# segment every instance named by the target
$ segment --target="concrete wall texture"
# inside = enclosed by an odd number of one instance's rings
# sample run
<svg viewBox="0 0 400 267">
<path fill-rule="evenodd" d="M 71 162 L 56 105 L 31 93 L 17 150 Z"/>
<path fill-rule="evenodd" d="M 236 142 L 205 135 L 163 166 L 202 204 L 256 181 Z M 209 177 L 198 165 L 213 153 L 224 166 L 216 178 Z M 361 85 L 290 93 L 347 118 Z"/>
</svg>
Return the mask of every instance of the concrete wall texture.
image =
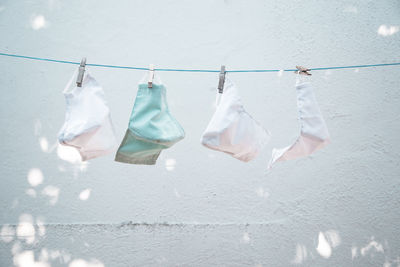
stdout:
<svg viewBox="0 0 400 267">
<path fill-rule="evenodd" d="M 1 145 L 0 162 L 0 266 L 36 267 L 59 266 L 77 267 L 134 266 L 400 266 L 400 165 L 400 67 L 315 71 L 312 77 L 316 95 L 333 140 L 329 146 L 309 157 L 277 164 L 272 170 L 266 170 L 272 148 L 287 146 L 299 133 L 294 85 L 296 76 L 291 73 L 232 73 L 228 75 L 236 84 L 249 113 L 272 133 L 272 140 L 254 161 L 243 163 L 225 154 L 205 148 L 198 141 L 212 114 L 218 78 L 218 73 L 158 73 L 167 86 L 170 109 L 186 131 L 186 138 L 162 153 L 155 166 L 142 166 L 116 163 L 111 155 L 82 163 L 74 150 L 57 145 L 57 134 L 64 121 L 65 103 L 62 90 L 78 66 L 0 57 L 0 105 Z M 400 62 L 400 4 L 399 0 L 279 1 L 210 0 L 200 1 L 144 1 L 47 0 L 29 1 L 1 0 L 0 5 L 0 50 L 4 52 L 77 61 L 86 56 L 89 63 L 97 63 L 145 67 L 152 62 L 157 67 L 218 69 L 224 63 L 228 69 L 283 69 L 301 65 L 313 67 Z M 123 138 L 142 71 L 91 67 L 91 72 L 104 88 L 119 142 Z"/>
</svg>

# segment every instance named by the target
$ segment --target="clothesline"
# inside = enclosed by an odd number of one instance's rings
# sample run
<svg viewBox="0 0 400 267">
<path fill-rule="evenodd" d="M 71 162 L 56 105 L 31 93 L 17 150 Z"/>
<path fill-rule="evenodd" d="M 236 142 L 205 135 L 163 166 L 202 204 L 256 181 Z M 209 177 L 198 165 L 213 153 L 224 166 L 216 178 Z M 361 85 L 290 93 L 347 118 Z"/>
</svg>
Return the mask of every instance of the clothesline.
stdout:
<svg viewBox="0 0 400 267">
<path fill-rule="evenodd" d="M 322 70 L 345 69 L 376 67 L 391 66 L 400 65 L 400 62 L 395 62 L 393 63 L 370 64 L 362 65 L 338 66 L 309 68 L 309 70 L 315 71 Z M 16 54 L 0 53 L 0 56 L 6 56 L 11 57 L 50 62 L 79 65 L 80 62 L 62 60 L 45 58 L 29 56 L 20 55 Z M 226 72 L 233 73 L 256 72 L 278 72 L 282 71 L 287 72 L 292 72 L 298 69 L 249 69 L 247 70 L 226 70 Z M 220 72 L 220 70 L 200 69 L 185 69 L 163 68 L 156 68 L 153 70 L 158 71 L 185 72 Z M 86 63 L 87 66 L 101 67 L 110 68 L 129 69 L 136 70 L 149 70 L 149 68 L 143 67 L 122 66 L 102 64 Z"/>
</svg>

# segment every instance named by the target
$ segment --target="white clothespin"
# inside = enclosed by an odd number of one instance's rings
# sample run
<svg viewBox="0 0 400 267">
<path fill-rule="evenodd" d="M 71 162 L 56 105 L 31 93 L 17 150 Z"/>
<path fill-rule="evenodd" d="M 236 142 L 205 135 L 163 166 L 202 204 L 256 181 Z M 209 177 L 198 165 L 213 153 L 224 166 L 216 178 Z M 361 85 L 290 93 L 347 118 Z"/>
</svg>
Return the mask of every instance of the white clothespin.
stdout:
<svg viewBox="0 0 400 267">
<path fill-rule="evenodd" d="M 154 74 L 154 64 L 150 64 L 149 69 L 148 87 L 148 88 L 152 88 L 153 84 Z"/>
<path fill-rule="evenodd" d="M 300 74 L 307 75 L 311 76 L 313 74 L 307 72 L 312 70 L 302 66 L 296 66 L 297 70 L 296 72 L 295 70 L 295 74 Z"/>
<path fill-rule="evenodd" d="M 86 59 L 87 58 L 83 57 L 80 64 L 79 68 L 79 72 L 78 74 L 76 83 L 78 87 L 81 87 L 82 85 L 83 78 L 85 70 L 86 63 Z"/>
<path fill-rule="evenodd" d="M 225 65 L 223 65 L 222 64 L 221 69 L 219 76 L 218 91 L 218 92 L 222 94 L 223 92 L 225 79 L 226 71 Z"/>
</svg>

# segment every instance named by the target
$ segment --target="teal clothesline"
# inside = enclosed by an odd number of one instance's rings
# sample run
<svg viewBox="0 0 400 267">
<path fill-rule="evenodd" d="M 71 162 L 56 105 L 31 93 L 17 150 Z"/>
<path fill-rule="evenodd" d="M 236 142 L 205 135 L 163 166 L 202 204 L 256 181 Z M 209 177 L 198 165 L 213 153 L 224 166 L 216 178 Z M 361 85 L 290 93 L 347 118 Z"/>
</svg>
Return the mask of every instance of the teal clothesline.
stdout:
<svg viewBox="0 0 400 267">
<path fill-rule="evenodd" d="M 323 70 L 344 69 L 361 68 L 376 67 L 391 66 L 400 65 L 400 62 L 396 62 L 394 63 L 371 64 L 363 65 L 341 66 L 328 67 L 308 68 L 313 71 Z M 51 62 L 69 64 L 79 65 L 80 62 L 62 60 L 45 58 L 28 56 L 13 54 L 4 53 L 0 53 L 0 56 L 5 56 L 19 58 Z M 255 72 L 278 72 L 282 71 L 287 72 L 292 72 L 298 69 L 253 69 L 247 70 L 226 70 L 226 72 L 234 73 Z M 191 72 L 220 72 L 220 70 L 193 69 L 184 69 L 162 68 L 155 68 L 154 71 Z M 87 66 L 101 67 L 112 68 L 126 69 L 139 70 L 149 70 L 149 68 L 141 67 L 122 66 L 101 64 L 87 63 Z"/>
</svg>

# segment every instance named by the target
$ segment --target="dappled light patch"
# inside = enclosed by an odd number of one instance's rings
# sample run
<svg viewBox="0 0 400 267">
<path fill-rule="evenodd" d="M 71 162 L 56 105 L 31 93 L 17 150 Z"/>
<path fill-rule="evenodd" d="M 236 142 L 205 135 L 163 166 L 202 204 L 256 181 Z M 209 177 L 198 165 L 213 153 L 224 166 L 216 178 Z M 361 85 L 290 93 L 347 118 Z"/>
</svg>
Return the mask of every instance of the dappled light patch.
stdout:
<svg viewBox="0 0 400 267">
<path fill-rule="evenodd" d="M 356 246 L 352 246 L 351 251 L 352 259 L 356 258 L 358 256 L 357 247 Z"/>
<path fill-rule="evenodd" d="M 28 244 L 32 244 L 35 240 L 35 229 L 33 225 L 33 219 L 31 215 L 29 214 L 22 214 L 19 219 L 19 224 L 17 225 L 16 232 L 17 238 L 24 241 Z"/>
<path fill-rule="evenodd" d="M 79 197 L 80 200 L 85 201 L 88 199 L 89 199 L 91 193 L 91 189 L 87 188 L 89 189 L 86 189 L 80 192 Z"/>
<path fill-rule="evenodd" d="M 250 243 L 251 237 L 250 239 L 249 233 L 245 232 L 244 232 L 241 239 L 241 243 L 247 244 Z"/>
<path fill-rule="evenodd" d="M 66 146 L 64 145 L 58 144 L 57 149 L 57 154 L 59 158 L 70 163 L 80 163 L 81 161 L 81 157 L 78 151 L 74 148 L 70 146 Z"/>
<path fill-rule="evenodd" d="M 42 191 L 42 194 L 48 197 L 50 205 L 55 205 L 58 201 L 59 194 L 60 190 L 59 188 L 51 185 L 47 185 Z"/>
<path fill-rule="evenodd" d="M 170 158 L 171 159 L 166 159 L 165 162 L 165 166 L 166 170 L 171 171 L 173 171 L 175 169 L 176 163 L 176 159 Z"/>
<path fill-rule="evenodd" d="M 362 256 L 364 256 L 368 253 L 378 252 L 383 253 L 384 251 L 383 247 L 381 243 L 379 243 L 372 238 L 372 240 L 365 246 L 361 248 L 360 247 L 360 252 Z"/>
<path fill-rule="evenodd" d="M 6 224 L 2 226 L 0 232 L 0 237 L 3 242 L 7 243 L 11 242 L 14 238 L 15 234 L 15 228 L 7 224 Z"/>
<path fill-rule="evenodd" d="M 13 260 L 15 266 L 22 267 L 50 267 L 50 265 L 48 262 L 40 261 L 35 261 L 34 252 L 31 250 L 26 250 L 24 251 L 23 251 L 14 255 Z"/>
<path fill-rule="evenodd" d="M 70 254 L 67 252 L 63 250 L 55 249 L 49 249 L 48 253 L 49 255 L 50 260 L 55 261 L 53 260 L 58 260 L 62 263 L 68 263 L 70 262 L 72 258 Z"/>
<path fill-rule="evenodd" d="M 25 190 L 25 193 L 29 196 L 33 198 L 36 198 L 37 194 L 35 190 L 33 188 L 29 188 Z"/>
<path fill-rule="evenodd" d="M 39 30 L 48 27 L 49 23 L 48 22 L 43 15 L 34 15 L 31 20 L 31 23 L 30 23 L 33 30 Z"/>
<path fill-rule="evenodd" d="M 87 171 L 89 164 L 89 162 L 87 161 L 82 161 L 79 165 L 79 169 L 82 173 L 83 172 Z"/>
<path fill-rule="evenodd" d="M 335 248 L 341 244 L 341 239 L 337 231 L 333 230 L 329 230 L 325 232 L 324 231 L 325 236 L 330 244 L 332 248 Z"/>
<path fill-rule="evenodd" d="M 11 249 L 12 255 L 16 255 L 18 253 L 22 251 L 22 246 L 20 241 L 15 241 L 17 242 L 14 242 Z"/>
<path fill-rule="evenodd" d="M 32 187 L 35 187 L 42 183 L 44 179 L 43 174 L 41 170 L 37 168 L 33 168 L 29 170 L 27 178 L 29 183 Z"/>
<path fill-rule="evenodd" d="M 329 258 L 330 257 L 332 253 L 332 249 L 328 242 L 327 241 L 324 234 L 321 232 L 320 231 L 318 238 L 318 242 L 317 251 L 321 256 L 325 258 Z"/>
<path fill-rule="evenodd" d="M 388 25 L 382 25 L 378 28 L 377 33 L 378 31 L 378 35 L 385 36 L 390 36 L 395 34 L 399 31 L 400 27 L 396 25 L 386 26 Z"/>
<path fill-rule="evenodd" d="M 265 190 L 264 189 L 263 187 L 258 187 L 255 191 L 258 196 L 262 198 L 267 198 L 269 197 L 269 193 Z"/>
<path fill-rule="evenodd" d="M 44 236 L 46 234 L 46 230 L 45 227 L 44 222 L 41 218 L 37 218 L 36 220 L 37 232 L 39 236 Z"/>
<path fill-rule="evenodd" d="M 304 245 L 300 244 L 297 244 L 296 247 L 296 253 L 294 259 L 290 262 L 293 264 L 302 264 L 307 258 L 307 249 Z"/>
<path fill-rule="evenodd" d="M 43 137 L 40 137 L 39 139 L 39 143 L 40 147 L 43 152 L 48 152 L 49 146 L 49 144 L 47 138 Z"/>
<path fill-rule="evenodd" d="M 325 258 L 329 258 L 331 256 L 333 248 L 335 248 L 340 245 L 341 241 L 341 239 L 337 231 L 333 230 L 329 230 L 324 232 L 319 232 L 318 239 L 318 245 L 316 249 L 319 254 L 323 257 Z"/>
</svg>

